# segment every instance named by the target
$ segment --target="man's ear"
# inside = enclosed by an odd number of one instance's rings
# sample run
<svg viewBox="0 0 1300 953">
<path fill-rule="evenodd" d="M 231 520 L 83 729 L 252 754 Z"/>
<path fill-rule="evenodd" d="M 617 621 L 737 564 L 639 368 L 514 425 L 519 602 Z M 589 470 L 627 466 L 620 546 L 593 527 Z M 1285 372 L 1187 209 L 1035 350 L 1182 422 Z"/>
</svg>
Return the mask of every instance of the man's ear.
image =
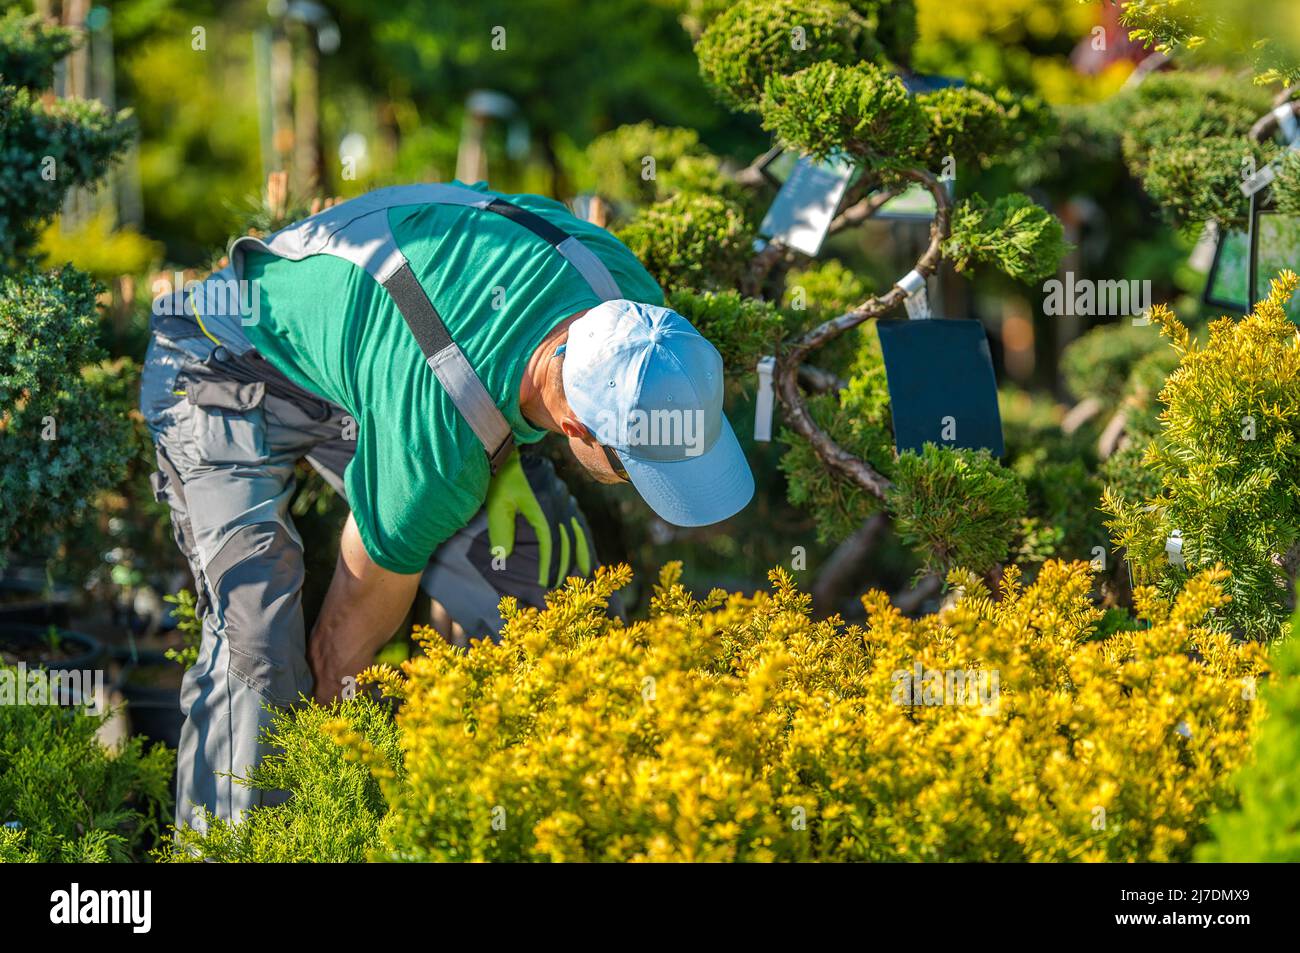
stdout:
<svg viewBox="0 0 1300 953">
<path fill-rule="evenodd" d="M 585 442 L 589 442 L 591 439 L 590 431 L 574 417 L 570 415 L 565 415 L 560 421 L 560 428 L 562 433 L 567 437 Z"/>
</svg>

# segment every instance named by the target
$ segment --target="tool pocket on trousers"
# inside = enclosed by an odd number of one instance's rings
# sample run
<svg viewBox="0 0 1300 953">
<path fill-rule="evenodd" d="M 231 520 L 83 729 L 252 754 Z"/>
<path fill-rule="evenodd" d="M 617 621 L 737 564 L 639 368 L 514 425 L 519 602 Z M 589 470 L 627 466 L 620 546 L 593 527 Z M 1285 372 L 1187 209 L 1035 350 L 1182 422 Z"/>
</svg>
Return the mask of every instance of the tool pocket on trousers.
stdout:
<svg viewBox="0 0 1300 953">
<path fill-rule="evenodd" d="M 188 379 L 178 382 L 192 407 L 191 430 L 197 459 L 206 464 L 252 464 L 265 462 L 267 458 L 266 425 L 264 408 L 265 386 L 262 382 L 242 382 L 231 380 Z"/>
</svg>

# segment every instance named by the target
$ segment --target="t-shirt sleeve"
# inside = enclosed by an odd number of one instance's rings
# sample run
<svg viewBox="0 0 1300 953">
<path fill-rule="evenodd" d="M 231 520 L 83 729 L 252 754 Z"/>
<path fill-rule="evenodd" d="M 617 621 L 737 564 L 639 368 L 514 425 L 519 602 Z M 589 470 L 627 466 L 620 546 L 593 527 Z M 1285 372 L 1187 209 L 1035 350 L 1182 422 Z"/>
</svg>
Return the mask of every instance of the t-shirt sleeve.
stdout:
<svg viewBox="0 0 1300 953">
<path fill-rule="evenodd" d="M 423 571 L 436 549 L 471 520 L 483 504 L 490 475 L 485 453 L 472 454 L 458 473 L 449 478 L 435 466 L 422 465 L 404 448 L 389 446 L 383 454 L 377 440 L 360 439 L 357 452 L 344 477 L 357 528 L 367 553 L 377 565 L 396 573 L 409 574 Z M 399 474 L 393 473 L 394 468 L 406 471 Z"/>
</svg>

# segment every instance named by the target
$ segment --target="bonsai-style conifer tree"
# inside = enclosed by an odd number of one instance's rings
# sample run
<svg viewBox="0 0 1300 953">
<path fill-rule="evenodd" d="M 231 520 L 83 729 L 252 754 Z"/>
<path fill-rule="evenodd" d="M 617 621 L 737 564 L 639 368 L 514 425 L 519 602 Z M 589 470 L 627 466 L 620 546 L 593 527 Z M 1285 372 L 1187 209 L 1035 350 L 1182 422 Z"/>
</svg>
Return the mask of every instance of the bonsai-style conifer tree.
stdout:
<svg viewBox="0 0 1300 953">
<path fill-rule="evenodd" d="M 756 226 L 769 199 L 759 159 L 735 176 L 729 176 L 690 131 L 641 125 L 619 129 L 595 141 L 589 151 L 600 191 L 612 200 L 641 205 L 618 233 L 663 284 L 673 305 L 715 342 L 734 373 L 751 373 L 761 355 L 775 354 L 774 384 L 784 418 L 785 470 L 792 500 L 813 512 L 822 539 L 843 540 L 874 513 L 886 508 L 901 538 L 914 546 L 927 568 L 938 570 L 955 564 L 981 572 L 1002 561 L 1026 511 L 1022 481 L 986 452 L 929 448 L 922 454 L 894 453 L 888 393 L 878 341 L 865 324 L 879 317 L 901 317 L 906 292 L 898 286 L 870 295 L 865 281 L 833 261 L 818 263 L 776 241 L 756 243 Z M 954 205 L 941 174 L 956 173 L 956 192 L 962 193 L 963 169 L 973 174 L 1033 146 L 1052 121 L 1043 104 L 974 82 L 927 92 L 910 92 L 908 67 L 916 30 L 912 0 L 765 0 L 731 4 L 693 3 L 685 23 L 695 34 L 700 73 L 726 106 L 755 115 L 781 148 L 817 160 L 848 159 L 857 169 L 830 228 L 832 234 L 860 226 L 903 190 L 920 187 L 936 206 L 928 243 L 913 268 L 926 279 L 948 260 L 960 273 L 987 264 L 1022 282 L 1038 281 L 1055 272 L 1064 249 L 1060 223 L 1024 195 L 966 196 Z"/>
<path fill-rule="evenodd" d="M 96 103 L 43 98 L 41 91 L 51 88 L 54 66 L 73 46 L 73 34 L 12 11 L 0 20 L 0 220 L 0 560 L 36 541 L 45 547 L 91 506 L 95 491 L 115 481 L 136 447 L 127 410 L 134 402 L 132 366 L 126 362 L 107 363 L 98 339 L 97 290 L 91 278 L 69 267 L 43 272 L 33 262 L 38 230 L 58 212 L 67 191 L 99 180 L 129 138 L 127 126 Z"/>
</svg>

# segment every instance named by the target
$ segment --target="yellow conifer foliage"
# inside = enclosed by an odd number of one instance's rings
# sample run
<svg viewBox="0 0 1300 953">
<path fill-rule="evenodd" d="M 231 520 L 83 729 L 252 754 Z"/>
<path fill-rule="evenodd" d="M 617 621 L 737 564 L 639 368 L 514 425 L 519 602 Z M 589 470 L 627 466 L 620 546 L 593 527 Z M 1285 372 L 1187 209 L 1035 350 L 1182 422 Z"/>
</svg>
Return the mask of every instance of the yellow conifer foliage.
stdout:
<svg viewBox="0 0 1300 953">
<path fill-rule="evenodd" d="M 950 577 L 960 596 L 939 614 L 908 620 L 879 592 L 868 594 L 866 627 L 810 619 L 810 599 L 779 569 L 772 572 L 773 591 L 748 597 L 716 591 L 700 602 L 679 585 L 677 566 L 664 568 L 649 620 L 625 624 L 607 615 L 606 598 L 631 577 L 626 567 L 604 570 L 592 581 L 573 579 L 540 611 L 507 605 L 504 639 L 458 651 L 425 632 L 428 655 L 370 677 L 404 699 L 399 715 L 406 772 L 381 778 L 389 805 L 382 856 L 402 860 L 1166 860 L 1187 858 L 1209 812 L 1232 798 L 1225 779 L 1246 757 L 1255 718 L 1253 684 L 1266 665 L 1263 650 L 1202 627 L 1202 617 L 1224 601 L 1221 570 L 1205 571 L 1170 604 L 1140 593 L 1150 626 L 1097 639 L 1087 564 L 1048 562 L 1031 586 L 1010 569 L 996 598 L 975 578 Z M 943 700 L 943 704 L 900 704 L 900 688 L 920 664 L 921 671 L 996 673 L 998 691 L 972 704 L 932 681 L 904 702 Z"/>
</svg>

